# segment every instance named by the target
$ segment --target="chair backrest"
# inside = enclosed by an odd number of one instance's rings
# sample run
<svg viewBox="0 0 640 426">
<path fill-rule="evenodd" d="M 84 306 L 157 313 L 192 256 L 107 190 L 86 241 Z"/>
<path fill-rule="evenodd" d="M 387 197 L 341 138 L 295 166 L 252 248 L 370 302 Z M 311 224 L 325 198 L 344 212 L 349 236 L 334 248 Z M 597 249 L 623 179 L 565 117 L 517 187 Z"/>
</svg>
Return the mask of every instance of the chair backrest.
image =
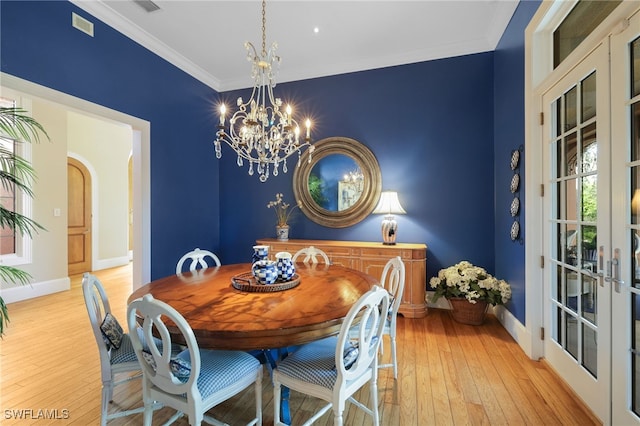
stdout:
<svg viewBox="0 0 640 426">
<path fill-rule="evenodd" d="M 177 264 L 176 269 L 176 274 L 182 273 L 183 266 L 186 261 L 190 259 L 189 267 L 189 271 L 194 271 L 199 267 L 203 269 L 214 265 L 209 265 L 206 260 L 206 258 L 211 258 L 216 267 L 221 265 L 220 259 L 214 254 L 210 251 L 195 248 L 195 249 L 187 253 L 181 257 Z"/>
<path fill-rule="evenodd" d="M 335 359 L 336 370 L 338 374 L 338 382 L 347 382 L 361 376 L 369 367 L 377 371 L 377 359 L 378 349 L 381 341 L 385 323 L 385 317 L 383 313 L 388 311 L 389 305 L 389 293 L 384 289 L 376 285 L 366 293 L 352 306 L 341 327 L 336 348 Z M 350 345 L 358 348 L 356 361 L 347 369 L 345 365 L 345 351 Z"/>
<path fill-rule="evenodd" d="M 305 248 L 301 249 L 294 254 L 292 261 L 295 263 L 299 257 L 303 255 L 305 256 L 302 260 L 303 263 L 311 263 L 315 264 L 319 263 L 318 256 L 322 258 L 323 262 L 328 265 L 330 264 L 329 258 L 325 252 L 313 246 L 310 246 Z"/>
<path fill-rule="evenodd" d="M 92 329 L 99 351 L 101 367 L 101 373 L 103 381 L 111 379 L 111 372 L 109 348 L 104 338 L 100 327 L 106 315 L 111 314 L 111 310 L 108 298 L 101 282 L 95 275 L 88 273 L 84 273 L 82 283 L 83 292 L 85 304 L 89 317 Z"/>
<path fill-rule="evenodd" d="M 389 260 L 384 267 L 381 277 L 380 285 L 388 291 L 391 299 L 390 314 L 390 321 L 392 322 L 392 326 L 395 326 L 396 317 L 402 300 L 405 284 L 405 266 L 400 257 L 398 256 Z"/>
<path fill-rule="evenodd" d="M 188 398 L 202 399 L 197 387 L 197 380 L 201 368 L 199 348 L 193 331 L 182 315 L 169 305 L 161 301 L 154 299 L 152 295 L 148 294 L 130 303 L 127 310 L 127 322 L 130 329 L 134 329 L 141 324 L 143 339 L 147 342 L 144 346 L 138 333 L 131 333 L 130 337 L 135 352 L 142 369 L 144 378 L 149 381 L 162 392 L 169 395 L 179 395 L 186 394 Z M 172 357 L 172 349 L 171 334 L 164 321 L 163 317 L 171 321 L 182 335 L 189 354 L 187 373 L 183 376 L 178 373 L 177 369 L 184 369 L 185 365 L 176 365 L 176 359 Z"/>
</svg>

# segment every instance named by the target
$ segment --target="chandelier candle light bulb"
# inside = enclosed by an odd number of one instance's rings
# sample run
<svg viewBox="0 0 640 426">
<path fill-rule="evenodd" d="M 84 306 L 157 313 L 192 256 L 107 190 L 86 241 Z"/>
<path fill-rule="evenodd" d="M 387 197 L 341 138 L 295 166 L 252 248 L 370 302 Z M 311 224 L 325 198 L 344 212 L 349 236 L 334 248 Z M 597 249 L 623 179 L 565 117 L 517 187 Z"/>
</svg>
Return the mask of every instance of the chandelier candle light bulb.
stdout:
<svg viewBox="0 0 640 426">
<path fill-rule="evenodd" d="M 284 172 L 288 171 L 286 159 L 297 152 L 299 165 L 303 148 L 308 147 L 309 153 L 308 161 L 311 162 L 311 157 L 314 147 L 311 143 L 311 121 L 306 119 L 306 138 L 301 142 L 299 138 L 300 130 L 297 122 L 293 117 L 293 109 L 289 103 L 282 111 L 282 99 L 274 97 L 273 89 L 276 85 L 275 78 L 281 59 L 276 53 L 277 44 L 273 43 L 268 52 L 266 48 L 266 2 L 262 0 L 262 49 L 259 55 L 252 43 L 246 42 L 247 58 L 252 64 L 252 76 L 254 84 L 251 98 L 245 103 L 240 96 L 237 100 L 238 109 L 229 119 L 228 132 L 225 125 L 226 113 L 226 105 L 220 107 L 220 122 L 214 144 L 217 159 L 222 157 L 221 145 L 223 141 L 236 152 L 238 165 L 242 167 L 244 159 L 249 162 L 248 175 L 254 175 L 254 164 L 261 182 L 268 180 L 271 169 L 274 176 L 278 175 L 280 163 Z"/>
</svg>

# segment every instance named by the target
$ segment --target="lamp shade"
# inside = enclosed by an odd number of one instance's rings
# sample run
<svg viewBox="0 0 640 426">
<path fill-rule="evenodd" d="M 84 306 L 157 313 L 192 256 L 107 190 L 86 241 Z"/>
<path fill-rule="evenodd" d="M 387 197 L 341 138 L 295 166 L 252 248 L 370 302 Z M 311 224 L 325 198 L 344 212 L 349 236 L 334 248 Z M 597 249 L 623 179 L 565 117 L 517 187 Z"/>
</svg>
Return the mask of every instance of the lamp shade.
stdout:
<svg viewBox="0 0 640 426">
<path fill-rule="evenodd" d="M 406 214 L 406 212 L 400 204 L 397 192 L 393 191 L 383 191 L 381 194 L 380 199 L 378 204 L 373 212 L 375 214 Z"/>
</svg>

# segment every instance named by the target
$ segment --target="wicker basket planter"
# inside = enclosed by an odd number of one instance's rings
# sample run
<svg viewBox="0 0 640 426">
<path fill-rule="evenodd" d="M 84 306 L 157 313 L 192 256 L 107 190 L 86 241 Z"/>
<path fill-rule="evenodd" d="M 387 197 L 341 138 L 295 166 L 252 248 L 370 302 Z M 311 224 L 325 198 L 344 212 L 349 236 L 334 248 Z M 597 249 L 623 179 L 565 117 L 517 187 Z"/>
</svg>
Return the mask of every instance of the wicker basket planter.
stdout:
<svg viewBox="0 0 640 426">
<path fill-rule="evenodd" d="M 484 321 L 488 306 L 487 301 L 478 300 L 475 304 L 470 302 L 465 298 L 447 298 L 452 308 L 450 314 L 455 321 L 461 323 L 471 325 L 481 325 Z"/>
</svg>

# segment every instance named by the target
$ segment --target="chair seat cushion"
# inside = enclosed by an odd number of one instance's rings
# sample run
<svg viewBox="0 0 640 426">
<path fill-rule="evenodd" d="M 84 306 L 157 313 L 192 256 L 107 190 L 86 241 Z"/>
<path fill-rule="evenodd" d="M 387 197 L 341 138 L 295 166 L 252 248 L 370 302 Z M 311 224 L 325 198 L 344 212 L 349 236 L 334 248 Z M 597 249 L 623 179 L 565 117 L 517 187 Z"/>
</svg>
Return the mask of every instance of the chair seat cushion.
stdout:
<svg viewBox="0 0 640 426">
<path fill-rule="evenodd" d="M 238 351 L 208 350 L 200 350 L 201 364 L 200 374 L 197 381 L 197 387 L 203 399 L 222 389 L 231 385 L 245 377 L 249 374 L 255 374 L 256 370 L 262 368 L 258 360 L 246 352 Z M 190 358 L 188 349 L 178 354 L 177 358 L 190 362 Z"/>
<path fill-rule="evenodd" d="M 138 362 L 130 338 L 128 334 L 123 334 L 121 339 L 119 349 L 112 348 L 110 352 L 110 361 L 111 365 L 126 363 L 131 362 Z"/>
<path fill-rule="evenodd" d="M 282 374 L 305 382 L 314 384 L 328 388 L 333 388 L 337 378 L 337 372 L 334 368 L 336 346 L 338 341 L 337 337 L 329 337 L 303 346 L 297 351 L 290 355 L 278 364 L 277 368 Z"/>
</svg>

